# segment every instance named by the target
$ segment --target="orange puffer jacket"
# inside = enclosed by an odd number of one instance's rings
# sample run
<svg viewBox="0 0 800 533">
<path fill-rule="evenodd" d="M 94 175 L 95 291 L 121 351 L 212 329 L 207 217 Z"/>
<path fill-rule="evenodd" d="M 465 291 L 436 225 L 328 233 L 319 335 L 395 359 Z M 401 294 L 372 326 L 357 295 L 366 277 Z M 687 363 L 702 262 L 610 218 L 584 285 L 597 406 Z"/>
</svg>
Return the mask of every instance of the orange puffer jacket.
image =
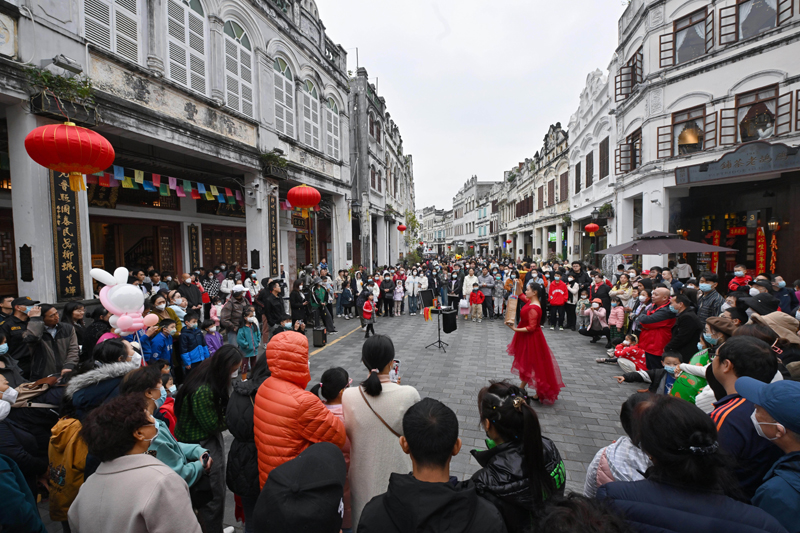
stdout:
<svg viewBox="0 0 800 533">
<path fill-rule="evenodd" d="M 346 439 L 345 424 L 324 405 L 316 395 L 305 390 L 310 378 L 308 363 L 308 341 L 305 335 L 295 332 L 285 332 L 277 335 L 267 344 L 266 355 L 271 375 L 259 388 L 254 405 L 254 429 L 258 458 L 260 487 L 263 487 L 271 471 L 278 466 L 296 457 L 312 444 L 319 442 L 330 442 L 343 449 Z"/>
</svg>

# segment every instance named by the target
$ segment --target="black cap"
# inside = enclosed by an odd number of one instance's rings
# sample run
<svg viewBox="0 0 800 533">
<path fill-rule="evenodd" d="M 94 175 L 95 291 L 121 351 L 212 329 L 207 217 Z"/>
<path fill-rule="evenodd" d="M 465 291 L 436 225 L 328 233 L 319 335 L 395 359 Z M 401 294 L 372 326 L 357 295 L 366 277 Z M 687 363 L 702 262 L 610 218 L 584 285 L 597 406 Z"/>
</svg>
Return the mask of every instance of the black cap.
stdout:
<svg viewBox="0 0 800 533">
<path fill-rule="evenodd" d="M 779 305 L 779 300 L 769 293 L 762 293 L 754 297 L 744 297 L 739 299 L 746 304 L 757 313 L 761 315 L 766 315 L 778 311 Z"/>
<path fill-rule="evenodd" d="M 12 307 L 21 306 L 30 306 L 35 305 L 41 302 L 33 300 L 29 297 L 25 296 L 23 297 L 18 297 L 12 301 Z"/>
<path fill-rule="evenodd" d="M 312 445 L 295 458 L 275 468 L 270 474 L 259 496 L 253 515 L 253 525 L 256 532 L 263 533 L 295 533 L 303 531 L 318 533 L 338 533 L 341 529 L 344 510 L 343 499 L 344 486 L 346 478 L 346 464 L 341 450 L 332 443 L 322 442 Z"/>
</svg>

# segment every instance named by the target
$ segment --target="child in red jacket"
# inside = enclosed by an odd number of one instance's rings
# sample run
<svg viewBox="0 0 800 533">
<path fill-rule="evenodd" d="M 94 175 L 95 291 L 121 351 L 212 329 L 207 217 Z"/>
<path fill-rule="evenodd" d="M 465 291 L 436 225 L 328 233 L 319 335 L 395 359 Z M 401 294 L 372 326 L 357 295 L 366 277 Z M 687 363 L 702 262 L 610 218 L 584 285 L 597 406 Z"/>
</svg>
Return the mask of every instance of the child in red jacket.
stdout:
<svg viewBox="0 0 800 533">
<path fill-rule="evenodd" d="M 739 287 L 748 285 L 752 282 L 752 278 L 746 272 L 746 267 L 740 264 L 736 264 L 734 268 L 734 277 L 729 283 L 728 288 L 729 292 L 733 292 L 738 291 Z"/>
<path fill-rule="evenodd" d="M 618 364 L 624 372 L 633 372 L 647 369 L 645 354 L 644 350 L 638 346 L 638 337 L 634 334 L 630 334 L 626 336 L 624 341 L 616 346 L 614 353 L 614 357 L 596 359 L 596 363 L 607 363 Z"/>
<path fill-rule="evenodd" d="M 376 311 L 374 303 L 374 293 L 370 293 L 367 298 L 364 304 L 362 311 L 364 320 L 367 325 L 366 330 L 365 338 L 369 338 L 371 331 L 374 336 L 375 334 L 374 327 L 375 319 L 375 315 L 374 317 Z"/>
<path fill-rule="evenodd" d="M 561 279 L 561 274 L 556 272 L 548 288 L 549 314 L 550 330 L 555 330 L 556 324 L 560 331 L 564 331 L 565 307 L 569 297 L 568 287 Z"/>
<path fill-rule="evenodd" d="M 470 309 L 470 316 L 473 322 L 482 322 L 482 305 L 485 299 L 485 297 L 479 289 L 478 283 L 475 283 L 469 297 Z"/>
</svg>

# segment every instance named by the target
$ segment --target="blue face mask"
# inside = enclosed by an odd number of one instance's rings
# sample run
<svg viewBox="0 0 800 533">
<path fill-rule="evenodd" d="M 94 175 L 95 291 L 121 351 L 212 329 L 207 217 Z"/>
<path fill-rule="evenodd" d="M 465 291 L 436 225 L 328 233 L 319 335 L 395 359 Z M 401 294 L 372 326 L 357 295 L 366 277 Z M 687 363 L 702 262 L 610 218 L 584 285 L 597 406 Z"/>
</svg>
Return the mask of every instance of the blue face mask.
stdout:
<svg viewBox="0 0 800 533">
<path fill-rule="evenodd" d="M 161 385 L 160 390 L 161 395 L 158 399 L 154 400 L 156 408 L 156 410 L 160 408 L 163 404 L 167 397 L 166 389 L 162 386 Z"/>
<path fill-rule="evenodd" d="M 708 283 L 699 283 L 699 288 L 703 293 L 707 293 L 712 291 L 712 286 Z"/>
<path fill-rule="evenodd" d="M 669 374 L 674 375 L 675 371 L 675 367 L 673 366 L 665 366 L 664 368 Z"/>
<path fill-rule="evenodd" d="M 617 303 L 613 302 L 612 301 L 611 306 L 612 308 L 617 306 Z"/>
<path fill-rule="evenodd" d="M 784 288 L 786 287 L 786 283 L 785 281 L 782 281 L 778 282 L 778 287 L 780 288 Z"/>
<path fill-rule="evenodd" d="M 698 341 L 697 346 L 698 350 L 701 351 L 705 349 L 703 345 L 700 341 Z"/>
<path fill-rule="evenodd" d="M 29 314 L 31 311 L 33 306 L 27 306 L 25 312 L 25 314 Z"/>
<path fill-rule="evenodd" d="M 292 323 L 290 322 L 283 324 L 284 329 L 289 330 L 293 329 L 292 328 Z"/>
<path fill-rule="evenodd" d="M 672 312 L 677 314 L 678 312 L 676 308 L 671 304 L 669 306 L 669 310 Z"/>
<path fill-rule="evenodd" d="M 703 338 L 706 343 L 713 346 L 717 344 L 718 340 L 710 335 L 704 332 L 703 334 Z"/>
<path fill-rule="evenodd" d="M 2 343 L 4 344 L 0 344 L 0 355 L 3 355 L 7 353 L 8 351 L 8 344 L 6 343 Z"/>
<path fill-rule="evenodd" d="M 735 277 L 740 278 L 745 276 L 745 272 L 741 271 L 735 271 L 734 273 Z"/>
<path fill-rule="evenodd" d="M 177 391 L 177 386 L 173 384 L 173 385 L 169 387 L 169 392 L 174 395 Z"/>
</svg>

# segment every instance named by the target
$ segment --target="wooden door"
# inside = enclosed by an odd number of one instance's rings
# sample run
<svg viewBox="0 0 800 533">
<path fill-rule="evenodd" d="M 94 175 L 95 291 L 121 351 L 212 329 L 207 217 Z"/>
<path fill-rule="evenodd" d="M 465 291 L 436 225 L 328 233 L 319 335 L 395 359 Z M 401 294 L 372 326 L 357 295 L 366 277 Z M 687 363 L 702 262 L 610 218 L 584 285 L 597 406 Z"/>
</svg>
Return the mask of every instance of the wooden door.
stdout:
<svg viewBox="0 0 800 533">
<path fill-rule="evenodd" d="M 202 227 L 202 237 L 203 265 L 209 269 L 224 262 L 229 265 L 236 261 L 241 265 L 248 264 L 248 257 L 246 233 L 246 228 L 204 225 Z"/>
<path fill-rule="evenodd" d="M 16 296 L 18 288 L 17 284 L 16 265 L 16 249 L 15 245 L 11 210 L 4 209 L 0 211 L 0 296 Z"/>
</svg>

